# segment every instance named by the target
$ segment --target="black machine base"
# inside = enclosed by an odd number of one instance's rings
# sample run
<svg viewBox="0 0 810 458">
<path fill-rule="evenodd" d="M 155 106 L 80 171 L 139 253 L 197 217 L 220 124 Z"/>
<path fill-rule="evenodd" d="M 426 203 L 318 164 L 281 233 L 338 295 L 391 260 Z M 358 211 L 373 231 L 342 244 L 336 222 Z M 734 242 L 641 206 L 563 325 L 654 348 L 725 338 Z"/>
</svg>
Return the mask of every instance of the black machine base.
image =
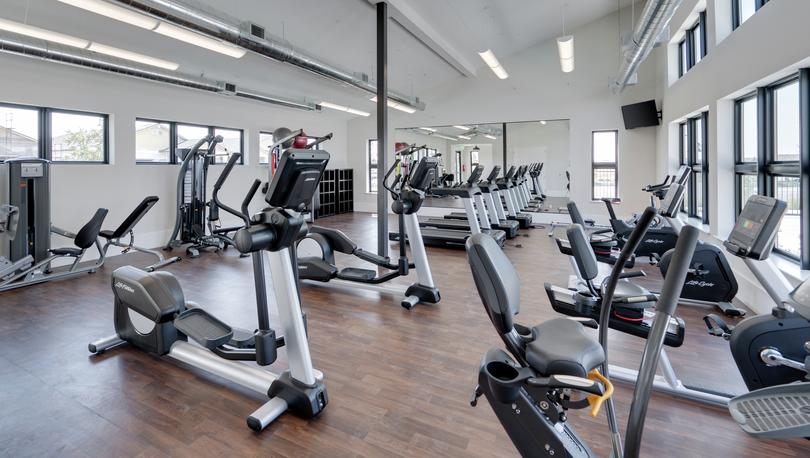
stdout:
<svg viewBox="0 0 810 458">
<path fill-rule="evenodd" d="M 440 302 L 440 293 L 438 289 L 434 287 L 430 287 L 416 283 L 415 283 L 408 287 L 405 293 L 406 296 L 417 296 L 421 302 L 434 304 Z"/>
<path fill-rule="evenodd" d="M 288 410 L 303 418 L 311 418 L 316 416 L 324 409 L 328 402 L 328 399 L 325 386 L 322 381 L 317 381 L 315 385 L 311 386 L 304 385 L 292 379 L 289 371 L 285 371 L 273 382 L 268 391 L 268 396 L 271 398 L 277 397 L 285 400 L 288 405 Z M 261 426 L 257 419 L 250 417 L 247 420 L 248 426 L 255 431 L 261 431 Z"/>
</svg>

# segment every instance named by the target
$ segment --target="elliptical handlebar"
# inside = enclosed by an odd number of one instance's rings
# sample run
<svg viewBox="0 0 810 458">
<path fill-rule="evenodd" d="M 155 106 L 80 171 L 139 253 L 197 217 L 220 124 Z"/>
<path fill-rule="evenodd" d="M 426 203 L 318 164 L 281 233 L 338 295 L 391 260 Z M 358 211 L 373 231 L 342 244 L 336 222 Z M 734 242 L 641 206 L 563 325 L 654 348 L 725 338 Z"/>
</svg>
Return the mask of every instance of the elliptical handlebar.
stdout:
<svg viewBox="0 0 810 458">
<path fill-rule="evenodd" d="M 383 187 L 392 194 L 392 197 L 396 199 L 398 196 L 398 192 L 393 189 L 393 185 L 389 186 L 388 183 L 388 178 L 394 171 L 400 163 L 401 159 L 397 157 L 394 162 L 385 175 L 382 181 Z M 398 174 L 394 182 L 395 183 L 401 180 L 401 175 Z"/>
<path fill-rule="evenodd" d="M 262 182 L 260 179 L 255 179 L 250 188 L 248 192 L 242 202 L 241 207 L 241 213 L 247 227 L 250 225 L 250 216 L 248 207 L 250 203 L 254 197 Z"/>
<path fill-rule="evenodd" d="M 306 149 L 312 149 L 316 147 L 318 145 L 324 142 L 332 139 L 333 135 L 334 134 L 330 132 L 330 133 L 322 137 L 317 137 L 314 142 L 308 145 L 307 145 Z"/>
<path fill-rule="evenodd" d="M 237 161 L 242 157 L 241 153 L 233 153 L 226 164 L 224 169 L 218 178 L 213 189 L 212 199 L 216 206 L 239 218 L 244 220 L 244 216 L 243 213 L 223 203 L 219 200 L 218 193 L 225 181 L 228 177 L 233 169 Z"/>
</svg>

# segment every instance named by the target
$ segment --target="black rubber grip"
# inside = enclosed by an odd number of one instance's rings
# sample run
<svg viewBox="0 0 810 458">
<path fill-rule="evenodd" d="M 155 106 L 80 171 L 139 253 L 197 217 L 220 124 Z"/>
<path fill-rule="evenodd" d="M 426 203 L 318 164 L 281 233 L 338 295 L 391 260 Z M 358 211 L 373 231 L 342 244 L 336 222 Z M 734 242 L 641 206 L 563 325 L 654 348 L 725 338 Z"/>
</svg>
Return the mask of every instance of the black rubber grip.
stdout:
<svg viewBox="0 0 810 458">
<path fill-rule="evenodd" d="M 236 163 L 241 157 L 241 153 L 232 153 L 222 172 L 215 183 L 214 188 L 216 190 L 221 188 L 225 181 L 228 177 L 234 167 Z"/>
</svg>

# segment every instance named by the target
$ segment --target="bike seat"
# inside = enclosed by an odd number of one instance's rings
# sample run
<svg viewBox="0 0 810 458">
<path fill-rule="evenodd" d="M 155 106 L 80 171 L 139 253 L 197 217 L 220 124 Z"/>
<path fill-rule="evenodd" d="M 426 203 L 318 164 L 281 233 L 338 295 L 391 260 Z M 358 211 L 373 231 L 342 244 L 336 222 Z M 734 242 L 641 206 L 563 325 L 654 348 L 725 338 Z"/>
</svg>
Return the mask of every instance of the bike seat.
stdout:
<svg viewBox="0 0 810 458">
<path fill-rule="evenodd" d="M 540 324 L 532 328 L 533 340 L 526 345 L 526 358 L 529 365 L 545 377 L 553 374 L 586 377 L 588 372 L 604 362 L 605 358 L 603 347 L 596 340 L 586 333 L 584 326 L 579 322 L 566 318 L 556 318 Z"/>
</svg>

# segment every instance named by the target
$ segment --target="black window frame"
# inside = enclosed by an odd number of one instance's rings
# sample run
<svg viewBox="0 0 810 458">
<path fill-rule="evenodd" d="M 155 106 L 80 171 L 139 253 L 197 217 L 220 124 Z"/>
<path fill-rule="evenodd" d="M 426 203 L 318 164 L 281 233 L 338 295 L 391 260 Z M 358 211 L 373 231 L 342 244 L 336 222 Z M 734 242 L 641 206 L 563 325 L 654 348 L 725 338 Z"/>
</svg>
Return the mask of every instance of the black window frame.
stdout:
<svg viewBox="0 0 810 458">
<path fill-rule="evenodd" d="M 590 157 L 591 167 L 591 172 L 590 176 L 591 180 L 591 201 L 601 200 L 595 197 L 595 185 L 594 174 L 597 169 L 609 169 L 614 170 L 614 186 L 613 199 L 619 199 L 619 133 L 618 129 L 602 129 L 600 130 L 593 130 L 591 138 L 591 153 Z M 613 133 L 615 137 L 615 155 L 614 162 L 595 162 L 595 143 L 594 138 L 596 133 L 603 133 L 605 132 Z"/>
<path fill-rule="evenodd" d="M 744 21 L 741 20 L 741 16 L 740 0 L 731 0 L 732 10 L 732 30 L 736 30 Z M 755 10 L 754 15 L 763 6 L 768 3 L 769 0 L 755 0 Z"/>
<path fill-rule="evenodd" d="M 366 192 L 370 194 L 376 194 L 380 189 L 372 190 L 372 176 L 371 171 L 372 169 L 376 170 L 379 178 L 379 167 L 377 163 L 372 163 L 372 157 L 373 157 L 371 148 L 372 142 L 377 142 L 377 148 L 379 148 L 378 141 L 377 139 L 367 139 L 367 149 L 366 153 L 367 159 L 367 168 L 366 175 L 367 181 L 366 188 Z"/>
<path fill-rule="evenodd" d="M 38 120 L 38 134 L 37 157 L 50 160 L 57 164 L 84 164 L 105 165 L 109 165 L 110 149 L 109 120 L 109 115 L 104 113 L 31 105 L 8 102 L 0 102 L 0 107 L 29 110 L 37 112 Z M 99 161 L 80 161 L 52 160 L 52 125 L 51 116 L 53 113 L 62 114 L 69 114 L 89 116 L 94 116 L 103 119 L 103 159 Z"/>
<path fill-rule="evenodd" d="M 679 161 L 681 165 L 687 165 L 690 169 L 690 176 L 687 187 L 687 194 L 684 201 L 684 208 L 688 217 L 699 219 L 704 224 L 709 224 L 709 198 L 708 185 L 709 171 L 708 148 L 708 110 L 689 118 L 679 124 Z M 701 213 L 698 215 L 698 178 L 700 182 Z M 700 134 L 702 150 L 699 160 L 697 154 L 697 140 Z M 702 130 L 698 132 L 698 120 Z M 684 133 L 687 139 L 684 146 Z M 685 145 L 687 150 L 683 151 Z"/>
<path fill-rule="evenodd" d="M 774 246 L 774 251 L 799 263 L 802 269 L 810 269 L 810 192 L 810 68 L 803 68 L 796 74 L 786 77 L 735 100 L 734 134 L 735 162 L 735 216 L 740 213 L 742 205 L 742 175 L 757 176 L 757 194 L 776 196 L 776 178 L 781 177 L 799 177 L 800 213 L 800 254 L 791 253 Z M 798 161 L 776 161 L 775 114 L 775 91 L 783 87 L 798 82 L 799 87 L 800 157 Z M 742 162 L 742 127 L 741 107 L 743 103 L 753 97 L 757 99 L 757 129 L 758 137 L 756 162 Z"/>
<path fill-rule="evenodd" d="M 139 161 L 137 155 L 137 127 L 136 129 L 135 160 L 137 165 L 169 165 L 176 164 L 175 155 L 176 124 L 169 121 L 162 121 L 157 119 L 136 117 L 135 121 L 137 126 L 137 122 L 149 122 L 161 124 L 169 124 L 169 161 L 167 162 L 159 161 L 161 162 L 151 161 Z"/>
<path fill-rule="evenodd" d="M 704 59 L 707 53 L 707 34 L 706 25 L 707 23 L 705 10 L 699 13 L 698 19 L 692 27 L 688 28 L 685 32 L 684 38 L 678 44 L 678 73 L 680 78 L 698 63 L 697 57 L 699 54 L 700 60 Z M 696 50 L 695 36 L 699 27 L 700 35 L 700 49 Z M 686 62 L 683 61 L 686 56 Z"/>
<path fill-rule="evenodd" d="M 237 165 L 245 165 L 245 130 L 241 128 L 226 127 L 219 125 L 210 125 L 176 121 L 171 121 L 154 118 L 136 117 L 135 122 L 141 121 L 144 122 L 152 122 L 170 125 L 170 158 L 169 162 L 137 161 L 137 148 L 136 151 L 136 158 L 135 163 L 138 165 L 176 165 L 180 163 L 177 156 L 177 140 L 178 126 L 184 126 L 206 128 L 208 132 L 207 135 L 213 135 L 216 129 L 230 130 L 240 132 L 240 150 L 241 156 Z M 211 165 L 224 165 L 226 162 L 211 162 Z"/>
</svg>

